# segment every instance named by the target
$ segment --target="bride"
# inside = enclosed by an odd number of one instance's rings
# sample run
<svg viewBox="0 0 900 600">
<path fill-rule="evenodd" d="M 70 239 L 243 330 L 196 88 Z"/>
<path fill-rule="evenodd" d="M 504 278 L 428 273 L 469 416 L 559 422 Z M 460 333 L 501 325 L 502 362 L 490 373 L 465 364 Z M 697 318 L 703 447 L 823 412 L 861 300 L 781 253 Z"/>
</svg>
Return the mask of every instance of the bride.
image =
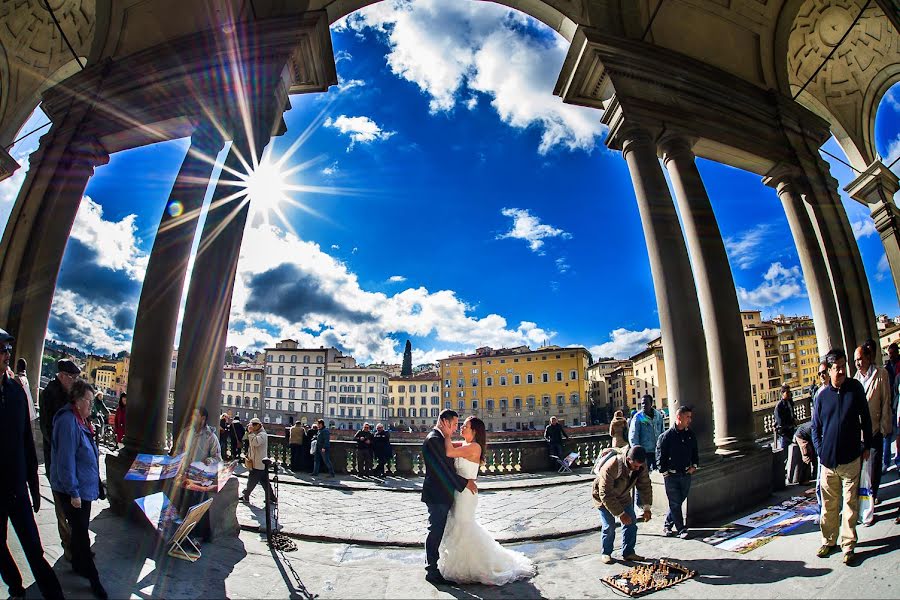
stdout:
<svg viewBox="0 0 900 600">
<path fill-rule="evenodd" d="M 504 548 L 477 522 L 475 516 L 478 500 L 477 496 L 467 489 L 455 493 L 452 507 L 448 517 L 444 535 L 440 545 L 438 565 L 441 575 L 446 579 L 460 583 L 479 583 L 487 585 L 502 585 L 517 580 L 533 576 L 536 571 L 534 564 L 524 554 Z M 457 473 L 467 479 L 475 479 L 483 461 L 486 444 L 486 432 L 484 423 L 476 417 L 468 417 L 464 423 L 460 432 L 465 442 L 452 442 L 451 433 L 445 422 L 441 422 L 448 457 L 453 458 Z"/>
</svg>

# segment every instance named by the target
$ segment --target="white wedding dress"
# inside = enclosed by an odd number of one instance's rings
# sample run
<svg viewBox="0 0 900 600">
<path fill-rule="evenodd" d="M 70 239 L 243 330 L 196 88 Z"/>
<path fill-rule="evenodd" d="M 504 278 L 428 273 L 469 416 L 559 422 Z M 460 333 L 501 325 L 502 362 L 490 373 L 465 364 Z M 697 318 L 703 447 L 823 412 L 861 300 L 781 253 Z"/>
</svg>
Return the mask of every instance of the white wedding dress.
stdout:
<svg viewBox="0 0 900 600">
<path fill-rule="evenodd" d="M 449 514 L 439 550 L 438 568 L 442 576 L 449 580 L 460 583 L 480 583 L 486 585 L 503 585 L 516 580 L 531 577 L 536 573 L 535 566 L 524 554 L 504 548 L 477 522 L 475 515 L 479 497 L 467 489 L 455 495 L 454 503 Z M 455 458 L 455 467 L 458 474 L 467 479 L 477 479 L 479 465 L 463 458 Z"/>
</svg>

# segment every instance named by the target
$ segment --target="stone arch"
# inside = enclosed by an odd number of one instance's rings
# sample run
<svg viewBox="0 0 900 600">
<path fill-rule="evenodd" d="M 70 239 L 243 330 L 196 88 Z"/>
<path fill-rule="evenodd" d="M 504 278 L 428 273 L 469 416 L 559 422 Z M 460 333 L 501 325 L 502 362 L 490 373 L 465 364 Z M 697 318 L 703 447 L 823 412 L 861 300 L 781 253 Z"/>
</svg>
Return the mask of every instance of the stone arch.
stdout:
<svg viewBox="0 0 900 600">
<path fill-rule="evenodd" d="M 875 159 L 874 132 L 875 113 L 882 98 L 891 85 L 900 80 L 900 34 L 896 25 L 877 2 L 871 2 L 829 61 L 799 95 L 797 101 L 828 121 L 837 140 L 855 168 L 863 170 Z M 796 94 L 835 47 L 866 4 L 864 0 L 787 0 L 778 22 L 775 40 L 776 72 L 780 92 L 790 96 Z"/>
</svg>

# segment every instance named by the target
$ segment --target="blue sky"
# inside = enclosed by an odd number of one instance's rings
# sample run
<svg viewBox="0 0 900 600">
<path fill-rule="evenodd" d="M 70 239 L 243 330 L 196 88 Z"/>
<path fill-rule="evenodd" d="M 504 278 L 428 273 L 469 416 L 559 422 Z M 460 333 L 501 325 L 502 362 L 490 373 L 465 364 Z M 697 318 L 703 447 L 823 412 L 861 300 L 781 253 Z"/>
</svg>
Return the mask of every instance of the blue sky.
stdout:
<svg viewBox="0 0 900 600">
<path fill-rule="evenodd" d="M 325 94 L 294 96 L 285 118 L 289 131 L 270 146 L 274 157 L 282 156 L 310 123 L 320 124 L 286 164 L 313 162 L 290 178 L 293 184 L 330 188 L 330 193 L 298 192 L 292 196 L 306 208 L 281 203 L 284 220 L 266 211 L 267 201 L 254 199 L 236 284 L 229 341 L 241 348 L 258 348 L 288 336 L 310 345 L 335 344 L 363 361 L 399 361 L 405 339 L 412 339 L 417 363 L 484 345 L 582 344 L 598 355 L 629 356 L 658 334 L 658 318 L 644 239 L 628 173 L 620 154 L 605 149 L 599 111 L 565 105 L 551 93 L 566 50 L 566 42 L 546 27 L 501 6 L 484 3 L 448 3 L 425 0 L 399 11 L 386 1 L 355 13 L 331 29 L 341 84 Z M 91 179 L 67 249 L 48 333 L 61 341 L 103 352 L 128 350 L 143 272 L 163 207 L 188 145 L 182 139 L 116 154 Z M 809 313 L 798 260 L 780 202 L 756 175 L 703 160 L 699 163 L 727 245 L 742 308 L 762 309 L 764 315 Z M 865 207 L 845 201 L 863 256 L 877 312 L 896 315 L 899 307 L 880 241 Z M 880 153 L 891 158 L 900 155 L 900 87 L 895 86 L 878 113 L 876 137 Z M 0 223 L 6 220 L 25 168 L 0 185 Z M 24 165 L 38 141 L 35 134 L 12 150 Z M 850 169 L 835 163 L 832 171 L 843 187 L 853 178 Z M 826 149 L 843 156 L 833 139 Z M 39 112 L 23 130 L 42 122 Z"/>
</svg>

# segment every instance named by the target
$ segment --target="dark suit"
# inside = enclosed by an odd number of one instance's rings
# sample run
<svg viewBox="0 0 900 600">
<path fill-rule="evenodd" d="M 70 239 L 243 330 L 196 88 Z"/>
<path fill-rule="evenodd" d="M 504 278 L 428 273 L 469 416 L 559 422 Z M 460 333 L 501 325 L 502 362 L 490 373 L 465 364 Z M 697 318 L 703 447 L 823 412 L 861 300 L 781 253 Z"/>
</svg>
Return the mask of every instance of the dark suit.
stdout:
<svg viewBox="0 0 900 600">
<path fill-rule="evenodd" d="M 422 453 L 426 470 L 421 499 L 426 504 L 429 515 L 429 530 L 426 540 L 426 557 L 427 561 L 426 572 L 438 574 L 439 547 L 444 531 L 449 511 L 454 501 L 454 492 L 462 492 L 466 487 L 468 481 L 457 474 L 454 467 L 453 460 L 447 457 L 443 434 L 433 428 L 426 437 L 422 447 Z"/>
</svg>

